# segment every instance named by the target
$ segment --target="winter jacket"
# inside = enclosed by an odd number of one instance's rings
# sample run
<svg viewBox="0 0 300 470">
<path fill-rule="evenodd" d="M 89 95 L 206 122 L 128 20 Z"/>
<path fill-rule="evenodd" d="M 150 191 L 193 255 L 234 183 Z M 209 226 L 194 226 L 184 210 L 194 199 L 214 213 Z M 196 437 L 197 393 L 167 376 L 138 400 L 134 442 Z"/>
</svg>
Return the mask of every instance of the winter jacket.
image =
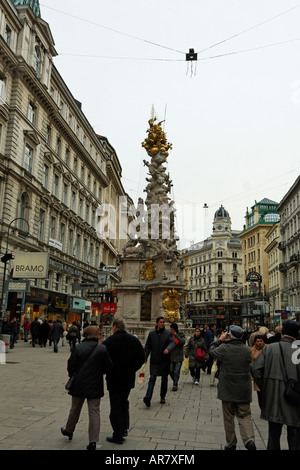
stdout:
<svg viewBox="0 0 300 470">
<path fill-rule="evenodd" d="M 68 332 L 71 337 L 77 337 L 75 338 L 79 337 L 79 330 L 77 326 L 73 324 L 69 327 L 69 331 Z"/>
<path fill-rule="evenodd" d="M 128 333 L 124 330 L 118 330 L 102 342 L 106 347 L 113 364 L 113 368 L 106 376 L 108 390 L 124 388 L 134 388 L 135 384 L 136 373 L 145 362 L 144 351 L 143 347 L 138 338 Z"/>
<path fill-rule="evenodd" d="M 206 360 L 208 359 L 208 355 L 206 343 L 203 337 L 201 336 L 197 337 L 194 335 L 192 336 L 191 336 L 186 347 L 185 353 L 185 357 L 190 359 L 189 360 L 189 367 L 191 368 L 195 368 L 197 369 L 203 366 L 204 364 L 200 362 L 196 359 L 196 352 L 198 347 L 199 347 L 205 351 L 206 355 Z"/>
<path fill-rule="evenodd" d="M 183 332 L 179 330 L 174 336 L 176 337 L 174 338 L 175 344 L 175 349 L 171 351 L 171 362 L 182 362 L 183 360 L 183 349 L 186 339 L 185 340 L 185 335 Z"/>
<path fill-rule="evenodd" d="M 297 370 L 300 377 L 300 365 L 292 362 L 292 356 L 295 354 L 296 363 L 299 359 L 299 352 L 297 356 L 297 345 L 292 338 L 284 337 L 280 341 L 266 346 L 259 355 L 251 367 L 251 372 L 255 381 L 262 391 L 262 401 L 261 418 L 275 423 L 279 423 L 291 426 L 300 427 L 300 407 L 291 404 L 283 397 L 284 389 L 284 368 L 281 356 L 280 348 L 280 344 L 282 345 L 284 360 L 288 377 L 297 380 Z"/>
<path fill-rule="evenodd" d="M 62 335 L 64 331 L 61 323 L 58 321 L 53 323 L 52 334 L 52 339 L 58 341 Z"/>
<path fill-rule="evenodd" d="M 144 349 L 146 362 L 151 352 L 150 361 L 150 374 L 152 375 L 159 376 L 168 375 L 170 370 L 170 366 L 171 358 L 170 352 L 175 349 L 175 342 L 171 331 L 164 328 L 160 329 L 156 328 L 149 333 Z M 163 353 L 165 349 L 169 349 L 169 354 L 165 354 Z"/>
<path fill-rule="evenodd" d="M 9 321 L 3 321 L 2 323 L 2 327 L 1 334 L 10 335 L 11 329 L 11 325 Z"/>
<path fill-rule="evenodd" d="M 219 367 L 219 371 L 218 392 L 217 396 L 221 401 L 236 403 L 250 403 L 252 400 L 252 382 L 251 378 L 250 367 L 252 360 L 252 353 L 251 348 L 244 343 L 242 339 L 237 339 L 233 338 L 223 343 L 219 340 L 213 342 L 209 349 L 209 354 L 218 361 Z"/>
<path fill-rule="evenodd" d="M 107 349 L 103 344 L 99 344 L 97 339 L 85 339 L 75 347 L 68 361 L 67 369 L 70 377 L 75 373 L 75 378 L 69 394 L 73 396 L 85 398 L 101 398 L 104 394 L 104 386 L 103 375 L 109 372 L 112 368 L 112 363 L 107 351 Z"/>
<path fill-rule="evenodd" d="M 40 325 L 41 325 L 39 321 L 37 320 L 33 320 L 35 321 L 31 322 L 31 326 L 30 329 L 31 335 L 36 336 L 38 336 L 40 332 Z"/>
</svg>

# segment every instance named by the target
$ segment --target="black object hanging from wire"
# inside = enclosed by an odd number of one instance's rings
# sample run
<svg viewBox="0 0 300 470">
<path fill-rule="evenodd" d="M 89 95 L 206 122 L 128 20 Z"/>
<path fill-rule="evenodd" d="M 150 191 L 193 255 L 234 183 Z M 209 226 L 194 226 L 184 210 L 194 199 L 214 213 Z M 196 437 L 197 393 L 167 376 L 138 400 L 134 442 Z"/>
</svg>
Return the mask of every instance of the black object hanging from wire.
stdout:
<svg viewBox="0 0 300 470">
<path fill-rule="evenodd" d="M 193 48 L 190 48 L 188 53 L 186 55 L 187 66 L 187 70 L 186 75 L 188 75 L 190 68 L 190 73 L 191 77 L 194 75 L 196 75 L 197 62 L 198 58 L 198 54 L 196 53 L 195 52 Z M 193 63 L 193 62 L 195 62 L 195 68 Z"/>
</svg>

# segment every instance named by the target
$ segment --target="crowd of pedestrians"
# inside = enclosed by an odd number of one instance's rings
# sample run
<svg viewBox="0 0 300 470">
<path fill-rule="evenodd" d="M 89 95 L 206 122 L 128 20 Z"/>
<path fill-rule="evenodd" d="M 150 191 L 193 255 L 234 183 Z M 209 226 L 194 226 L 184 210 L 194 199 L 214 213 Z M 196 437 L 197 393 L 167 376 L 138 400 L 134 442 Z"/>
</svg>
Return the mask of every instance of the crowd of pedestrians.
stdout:
<svg viewBox="0 0 300 470">
<path fill-rule="evenodd" d="M 144 348 L 137 337 L 126 332 L 123 319 L 115 319 L 112 325 L 112 334 L 103 341 L 101 328 L 94 324 L 84 323 L 83 328 L 75 321 L 70 325 L 60 319 L 42 321 L 37 318 L 31 322 L 25 321 L 22 328 L 25 342 L 31 342 L 32 347 L 46 347 L 47 343 L 57 352 L 59 341 L 64 345 L 69 344 L 71 354 L 67 366 L 68 376 L 74 380 L 69 390 L 72 400 L 69 416 L 61 432 L 71 440 L 84 403 L 87 399 L 89 418 L 89 443 L 86 449 L 95 450 L 100 428 L 100 401 L 104 393 L 103 379 L 105 374 L 110 401 L 110 420 L 113 433 L 106 438 L 108 442 L 122 444 L 128 433 L 130 420 L 129 403 L 130 390 L 135 386 L 136 373 L 150 360 L 148 383 L 143 401 L 150 408 L 156 380 L 160 377 L 160 403 L 165 405 L 168 388 L 168 377 L 172 380 L 172 391 L 177 392 L 184 362 L 188 361 L 188 370 L 194 385 L 198 386 L 201 372 L 211 374 L 211 385 L 217 380 L 217 398 L 222 401 L 223 420 L 226 444 L 224 450 L 235 450 L 237 446 L 235 423 L 236 418 L 245 449 L 256 450 L 251 410 L 252 394 L 256 392 L 262 419 L 268 420 L 268 450 L 279 450 L 282 427 L 286 425 L 289 450 L 300 450 L 300 359 L 299 354 L 300 324 L 293 320 L 287 320 L 272 333 L 264 325 L 248 333 L 235 324 L 226 329 L 217 330 L 215 323 L 201 328 L 197 327 L 188 338 L 175 322 L 166 327 L 164 317 L 158 317 L 154 328 L 147 336 Z M 2 334 L 10 334 L 12 349 L 17 340 L 21 328 L 15 317 L 10 323 L 5 317 L 2 324 Z M 287 382 L 292 385 L 293 393 L 296 397 L 291 400 L 286 389 Z"/>
</svg>

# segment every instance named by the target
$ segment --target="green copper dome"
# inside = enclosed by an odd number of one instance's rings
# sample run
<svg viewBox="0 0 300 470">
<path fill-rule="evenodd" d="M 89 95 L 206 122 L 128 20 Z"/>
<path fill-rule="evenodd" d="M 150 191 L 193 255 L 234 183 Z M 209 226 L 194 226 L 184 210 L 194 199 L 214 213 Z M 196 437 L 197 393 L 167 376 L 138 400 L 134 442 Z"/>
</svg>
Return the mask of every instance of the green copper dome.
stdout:
<svg viewBox="0 0 300 470">
<path fill-rule="evenodd" d="M 39 2 L 39 0 L 13 0 L 13 3 L 16 5 L 29 5 L 34 13 L 37 17 L 41 17 L 40 7 Z"/>
</svg>

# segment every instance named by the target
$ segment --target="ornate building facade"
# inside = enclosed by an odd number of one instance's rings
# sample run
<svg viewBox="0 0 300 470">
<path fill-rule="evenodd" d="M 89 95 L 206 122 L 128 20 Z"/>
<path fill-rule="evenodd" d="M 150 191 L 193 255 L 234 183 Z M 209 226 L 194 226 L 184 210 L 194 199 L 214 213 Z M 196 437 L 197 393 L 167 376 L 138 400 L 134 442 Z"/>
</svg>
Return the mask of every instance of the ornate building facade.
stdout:
<svg viewBox="0 0 300 470">
<path fill-rule="evenodd" d="M 281 218 L 280 230 L 281 234 L 281 240 L 279 246 L 282 255 L 282 259 L 279 266 L 282 276 L 282 287 L 281 306 L 283 319 L 288 318 L 300 318 L 300 175 L 290 189 L 280 202 L 278 206 L 278 210 Z"/>
<path fill-rule="evenodd" d="M 243 287 L 242 304 L 243 326 L 248 329 L 252 328 L 257 324 L 269 324 L 270 314 L 269 281 L 269 271 L 268 256 L 266 249 L 268 241 L 267 236 L 268 231 L 274 224 L 280 221 L 280 216 L 277 210 L 278 203 L 266 198 L 254 204 L 246 213 L 244 229 L 239 235 L 242 242 L 242 247 L 243 261 L 242 265 L 243 273 Z"/>
<path fill-rule="evenodd" d="M 212 235 L 194 249 L 181 251 L 184 270 L 183 278 L 186 284 L 185 295 L 186 316 L 193 324 L 202 326 L 206 323 L 216 323 L 218 328 L 224 328 L 234 323 L 239 324 L 241 320 L 240 301 L 240 288 L 242 280 L 242 265 L 241 242 L 238 236 L 239 231 L 231 230 L 231 219 L 228 213 L 222 205 L 214 215 Z"/>
<path fill-rule="evenodd" d="M 0 0 L 0 7 L 0 242 L 1 256 L 18 251 L 49 252 L 49 278 L 31 281 L 30 292 L 24 293 L 11 292 L 7 298 L 3 283 L 2 292 L 7 314 L 32 318 L 36 316 L 59 316 L 68 320 L 81 319 L 87 308 L 96 318 L 100 313 L 99 289 L 93 289 L 94 296 L 89 296 L 90 292 L 81 288 L 78 284 L 97 284 L 99 264 L 114 265 L 125 241 L 118 238 L 100 238 L 96 228 L 99 221 L 98 209 L 101 204 L 117 203 L 119 196 L 127 197 L 121 182 L 122 169 L 115 151 L 106 138 L 96 134 L 82 111 L 82 105 L 74 97 L 53 63 L 57 53 L 49 25 L 42 19 L 38 1 Z M 14 260 L 10 259 L 0 265 L 1 285 L 4 278 L 4 267 L 7 280 L 13 276 Z M 30 238 L 25 236 L 30 231 Z"/>
</svg>

